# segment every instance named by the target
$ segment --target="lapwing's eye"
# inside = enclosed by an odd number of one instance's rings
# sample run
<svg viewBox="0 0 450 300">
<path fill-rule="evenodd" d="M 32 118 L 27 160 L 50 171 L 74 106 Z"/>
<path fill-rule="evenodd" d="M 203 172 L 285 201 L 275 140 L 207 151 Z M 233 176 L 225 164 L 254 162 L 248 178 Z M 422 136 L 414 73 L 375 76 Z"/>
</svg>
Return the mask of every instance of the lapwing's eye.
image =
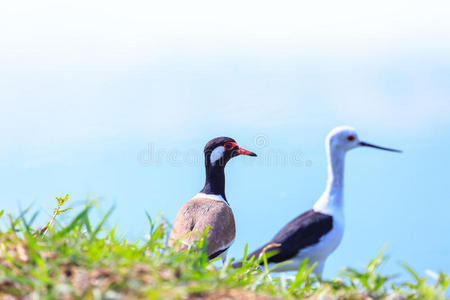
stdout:
<svg viewBox="0 0 450 300">
<path fill-rule="evenodd" d="M 355 140 L 355 136 L 351 135 L 350 134 L 347 138 L 348 141 L 352 141 Z"/>
<path fill-rule="evenodd" d="M 233 144 L 230 142 L 228 142 L 224 144 L 224 146 L 226 150 L 230 150 L 233 149 Z"/>
</svg>

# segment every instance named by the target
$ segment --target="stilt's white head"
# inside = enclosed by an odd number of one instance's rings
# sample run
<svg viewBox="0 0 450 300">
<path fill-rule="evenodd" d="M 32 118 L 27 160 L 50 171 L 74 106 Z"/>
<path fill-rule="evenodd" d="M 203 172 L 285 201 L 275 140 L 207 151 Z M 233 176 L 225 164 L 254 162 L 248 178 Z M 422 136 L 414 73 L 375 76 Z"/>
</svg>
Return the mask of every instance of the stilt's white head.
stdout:
<svg viewBox="0 0 450 300">
<path fill-rule="evenodd" d="M 340 126 L 333 129 L 328 135 L 326 139 L 326 143 L 327 147 L 330 151 L 339 151 L 346 152 L 349 150 L 362 146 L 369 147 L 395 152 L 401 152 L 400 150 L 392 149 L 370 144 L 366 142 L 360 140 L 358 136 L 356 131 L 352 127 L 346 126 Z"/>
<path fill-rule="evenodd" d="M 360 142 L 358 136 L 356 132 L 352 127 L 346 126 L 340 126 L 333 129 L 328 135 L 326 139 L 326 143 L 330 150 L 341 151 L 345 152 L 354 148 L 358 147 Z"/>
</svg>

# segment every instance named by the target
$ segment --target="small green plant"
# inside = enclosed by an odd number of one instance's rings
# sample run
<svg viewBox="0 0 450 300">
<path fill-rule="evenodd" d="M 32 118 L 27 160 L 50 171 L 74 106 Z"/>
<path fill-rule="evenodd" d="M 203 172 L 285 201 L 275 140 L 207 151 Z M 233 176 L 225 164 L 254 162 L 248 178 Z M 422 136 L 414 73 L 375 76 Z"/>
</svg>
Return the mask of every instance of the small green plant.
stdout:
<svg viewBox="0 0 450 300">
<path fill-rule="evenodd" d="M 343 270 L 342 276 L 349 279 L 350 285 L 353 289 L 360 289 L 366 291 L 369 296 L 374 298 L 378 298 L 386 296 L 386 283 L 390 280 L 394 278 L 393 276 L 386 276 L 381 274 L 380 271 L 381 266 L 386 262 L 387 258 L 383 254 L 385 249 L 385 245 L 375 258 L 371 259 L 369 263 L 365 269 L 361 271 L 351 268 L 347 268 Z"/>
<path fill-rule="evenodd" d="M 413 278 L 415 282 L 404 282 L 401 286 L 407 289 L 411 299 L 445 299 L 445 292 L 450 285 L 450 275 L 447 275 L 441 271 L 438 274 L 430 271 L 427 272 L 432 276 L 426 277 L 422 277 L 414 271 L 411 267 L 404 263 L 401 263 L 401 265 Z M 429 277 L 431 277 L 435 280 L 435 284 L 427 284 Z"/>
<path fill-rule="evenodd" d="M 63 197 L 56 197 L 57 202 L 57 206 L 54 210 L 54 212 L 51 219 L 41 230 L 42 237 L 43 236 L 45 236 L 49 229 L 53 224 L 57 216 L 73 208 L 71 208 L 71 207 L 63 209 L 62 210 L 62 206 L 66 203 L 69 198 L 69 194 L 67 194 Z"/>
</svg>

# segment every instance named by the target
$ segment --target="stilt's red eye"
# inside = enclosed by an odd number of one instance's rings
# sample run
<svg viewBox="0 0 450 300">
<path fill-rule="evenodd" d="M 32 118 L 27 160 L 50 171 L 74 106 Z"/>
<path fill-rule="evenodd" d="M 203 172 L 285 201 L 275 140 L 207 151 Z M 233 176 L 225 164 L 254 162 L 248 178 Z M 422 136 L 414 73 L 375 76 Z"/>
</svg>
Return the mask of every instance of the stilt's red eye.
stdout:
<svg viewBox="0 0 450 300">
<path fill-rule="evenodd" d="M 355 136 L 351 135 L 350 134 L 347 138 L 348 141 L 352 141 L 355 140 Z"/>
<path fill-rule="evenodd" d="M 227 150 L 229 150 L 233 149 L 235 145 L 233 144 L 235 143 L 229 142 L 228 142 L 224 144 L 224 148 Z"/>
</svg>

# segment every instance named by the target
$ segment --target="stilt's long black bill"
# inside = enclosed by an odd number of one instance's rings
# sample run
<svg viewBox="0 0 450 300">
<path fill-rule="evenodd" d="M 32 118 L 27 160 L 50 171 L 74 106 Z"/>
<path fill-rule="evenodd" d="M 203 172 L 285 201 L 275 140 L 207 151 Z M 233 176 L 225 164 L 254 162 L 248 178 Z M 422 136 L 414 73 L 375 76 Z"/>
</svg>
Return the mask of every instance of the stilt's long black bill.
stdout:
<svg viewBox="0 0 450 300">
<path fill-rule="evenodd" d="M 402 151 L 400 150 L 389 148 L 379 146 L 364 142 L 361 141 L 359 144 L 360 144 L 360 146 L 372 147 L 373 148 L 384 150 L 388 151 L 401 153 Z"/>
</svg>

